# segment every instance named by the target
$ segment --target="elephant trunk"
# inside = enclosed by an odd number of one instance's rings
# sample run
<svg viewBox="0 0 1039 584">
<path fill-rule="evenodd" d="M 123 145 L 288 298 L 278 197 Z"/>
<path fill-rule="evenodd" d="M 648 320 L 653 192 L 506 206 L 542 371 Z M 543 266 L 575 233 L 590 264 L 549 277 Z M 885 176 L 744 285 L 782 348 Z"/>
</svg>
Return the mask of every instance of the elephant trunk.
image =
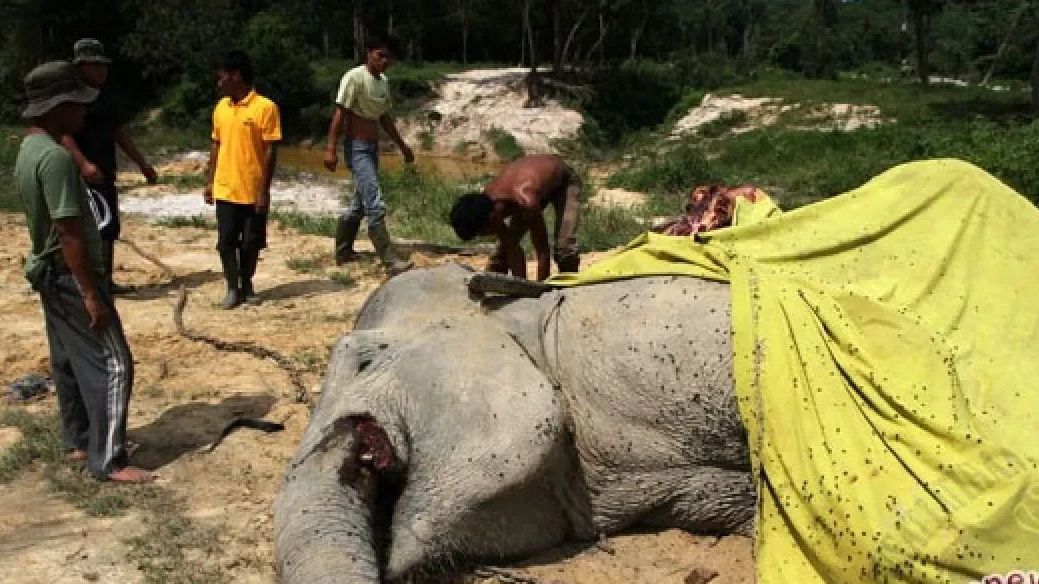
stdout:
<svg viewBox="0 0 1039 584">
<path fill-rule="evenodd" d="M 275 504 L 275 551 L 279 580 L 282 584 L 318 584 L 346 582 L 362 584 L 378 584 L 380 580 L 377 557 L 373 542 L 372 513 L 366 486 L 367 471 L 355 464 L 359 441 L 351 426 L 334 429 L 306 453 L 301 453 L 290 467 L 283 486 Z"/>
</svg>

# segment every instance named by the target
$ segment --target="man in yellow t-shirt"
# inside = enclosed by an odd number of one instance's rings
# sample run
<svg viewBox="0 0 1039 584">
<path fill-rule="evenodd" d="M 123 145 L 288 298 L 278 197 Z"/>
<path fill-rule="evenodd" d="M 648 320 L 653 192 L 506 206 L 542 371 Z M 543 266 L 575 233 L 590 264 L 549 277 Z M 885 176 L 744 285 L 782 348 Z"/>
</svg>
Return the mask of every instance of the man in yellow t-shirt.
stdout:
<svg viewBox="0 0 1039 584">
<path fill-rule="evenodd" d="M 407 164 L 413 162 L 414 154 L 401 137 L 390 114 L 392 102 L 389 84 L 384 72 L 391 66 L 393 54 L 389 41 L 372 37 L 366 44 L 366 61 L 344 74 L 341 80 L 331 121 L 324 165 L 333 172 L 338 164 L 337 148 L 340 133 L 345 121 L 346 137 L 344 144 L 344 156 L 354 178 L 355 192 L 352 202 L 339 219 L 335 239 L 335 260 L 337 265 L 351 260 L 354 255 L 352 247 L 363 217 L 367 218 L 369 236 L 380 259 L 391 276 L 411 268 L 411 263 L 402 261 L 396 256 L 385 222 L 386 207 L 378 181 L 379 132 L 381 127 L 399 147 Z"/>
<path fill-rule="evenodd" d="M 222 303 L 222 308 L 231 309 L 243 302 L 258 303 L 252 281 L 260 252 L 266 245 L 266 227 L 270 198 L 270 187 L 276 160 L 276 146 L 282 137 L 279 111 L 276 104 L 253 89 L 253 67 L 247 55 L 239 51 L 231 51 L 217 70 L 217 86 L 223 97 L 213 111 L 212 143 L 204 197 L 206 204 L 215 204 L 218 229 L 217 247 L 227 285 L 227 292 Z"/>
</svg>

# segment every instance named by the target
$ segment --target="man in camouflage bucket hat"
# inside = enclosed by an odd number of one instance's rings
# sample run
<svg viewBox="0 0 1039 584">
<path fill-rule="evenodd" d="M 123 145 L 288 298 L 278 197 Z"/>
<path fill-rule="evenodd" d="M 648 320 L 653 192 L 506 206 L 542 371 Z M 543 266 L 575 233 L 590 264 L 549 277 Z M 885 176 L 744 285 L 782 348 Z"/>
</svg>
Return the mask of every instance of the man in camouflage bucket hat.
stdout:
<svg viewBox="0 0 1039 584">
<path fill-rule="evenodd" d="M 154 478 L 151 473 L 128 465 L 125 437 L 128 404 L 133 381 L 133 359 L 104 277 L 104 265 L 100 236 L 82 180 L 69 152 L 59 144 L 62 137 L 81 130 L 89 103 L 98 97 L 98 91 L 83 83 L 73 63 L 55 60 L 33 69 L 24 80 L 28 103 L 23 115 L 29 123 L 15 163 L 14 180 L 25 211 L 32 246 L 25 267 L 25 275 L 41 298 L 50 350 L 51 375 L 55 383 L 61 417 L 63 441 L 71 459 L 85 460 L 92 475 L 98 479 L 125 482 L 147 482 Z"/>
<path fill-rule="evenodd" d="M 82 130 L 71 136 L 65 136 L 62 142 L 72 155 L 83 176 L 108 208 L 107 221 L 99 226 L 102 240 L 106 271 L 105 275 L 114 294 L 129 292 L 128 288 L 116 285 L 111 279 L 114 268 L 114 244 L 119 238 L 121 230 L 116 185 L 116 145 L 138 166 L 149 185 L 157 182 L 157 173 L 137 147 L 124 126 L 125 119 L 106 85 L 111 58 L 106 57 L 103 44 L 95 38 L 84 38 L 75 42 L 73 63 L 77 66 L 85 82 L 90 86 L 100 91 L 99 97 L 88 108 L 85 123 Z"/>
</svg>

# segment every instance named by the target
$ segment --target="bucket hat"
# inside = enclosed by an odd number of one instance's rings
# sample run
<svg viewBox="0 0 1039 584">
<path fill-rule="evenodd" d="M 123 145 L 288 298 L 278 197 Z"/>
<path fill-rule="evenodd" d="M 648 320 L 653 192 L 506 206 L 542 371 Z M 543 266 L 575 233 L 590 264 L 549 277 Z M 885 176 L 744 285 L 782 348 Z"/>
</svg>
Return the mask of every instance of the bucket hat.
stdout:
<svg viewBox="0 0 1039 584">
<path fill-rule="evenodd" d="M 73 48 L 74 55 L 73 60 L 73 64 L 88 63 L 95 63 L 108 64 L 113 61 L 105 55 L 104 46 L 99 40 L 92 38 L 84 38 L 76 41 Z"/>
<path fill-rule="evenodd" d="M 28 104 L 21 116 L 28 119 L 42 116 L 61 103 L 70 102 L 87 104 L 95 100 L 99 92 L 85 84 L 75 66 L 67 61 L 51 61 L 34 68 L 24 79 L 24 83 Z"/>
</svg>

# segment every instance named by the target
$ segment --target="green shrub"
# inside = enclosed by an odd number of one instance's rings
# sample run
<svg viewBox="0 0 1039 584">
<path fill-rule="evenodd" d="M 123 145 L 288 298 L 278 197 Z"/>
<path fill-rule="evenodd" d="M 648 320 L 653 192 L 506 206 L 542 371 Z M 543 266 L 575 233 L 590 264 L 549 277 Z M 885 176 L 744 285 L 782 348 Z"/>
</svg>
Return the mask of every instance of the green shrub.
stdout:
<svg viewBox="0 0 1039 584">
<path fill-rule="evenodd" d="M 487 131 L 487 135 L 498 158 L 504 161 L 513 161 L 525 155 L 525 151 L 512 134 L 498 127 L 493 127 Z"/>
<path fill-rule="evenodd" d="M 660 192 L 671 193 L 688 191 L 693 185 L 715 181 L 717 177 L 704 154 L 695 144 L 687 142 L 681 144 L 669 151 L 661 153 L 645 163 L 622 171 L 614 175 L 609 181 L 610 186 L 627 188 L 643 192 Z"/>
<path fill-rule="evenodd" d="M 295 18 L 277 10 L 258 12 L 250 18 L 244 28 L 243 45 L 253 62 L 256 75 L 255 84 L 258 90 L 278 104 L 284 124 L 290 128 L 294 127 L 304 108 L 316 101 L 322 92 L 312 86 L 313 75 L 309 63 L 313 56 L 313 51 L 305 41 L 300 24 Z"/>
<path fill-rule="evenodd" d="M 434 136 L 429 130 L 423 130 L 418 133 L 419 144 L 421 149 L 425 151 L 429 151 L 433 150 L 434 146 Z"/>
</svg>

